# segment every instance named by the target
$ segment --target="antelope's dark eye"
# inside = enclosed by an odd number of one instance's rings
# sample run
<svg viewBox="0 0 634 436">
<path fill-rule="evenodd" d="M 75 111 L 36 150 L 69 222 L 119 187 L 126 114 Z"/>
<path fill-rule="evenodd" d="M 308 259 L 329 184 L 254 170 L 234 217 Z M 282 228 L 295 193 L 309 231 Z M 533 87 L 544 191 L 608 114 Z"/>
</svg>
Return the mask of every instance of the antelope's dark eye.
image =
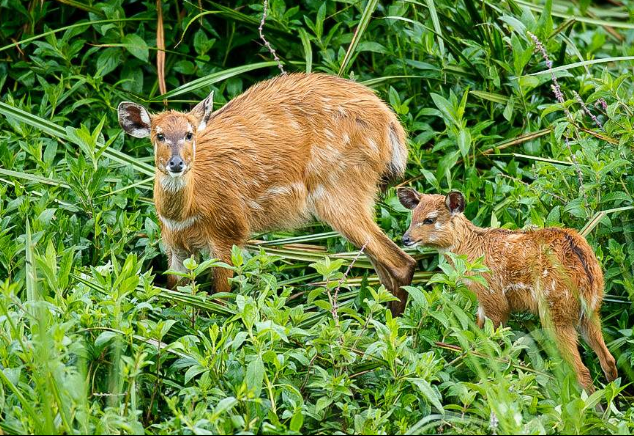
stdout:
<svg viewBox="0 0 634 436">
<path fill-rule="evenodd" d="M 161 142 L 163 142 L 165 140 L 165 136 L 162 134 L 157 134 L 157 139 Z"/>
<path fill-rule="evenodd" d="M 423 224 L 433 224 L 436 220 L 436 218 L 426 218 L 425 220 L 424 218 Z"/>
<path fill-rule="evenodd" d="M 191 141 L 193 137 L 193 134 L 190 132 L 189 131 L 186 135 L 186 140 Z"/>
</svg>

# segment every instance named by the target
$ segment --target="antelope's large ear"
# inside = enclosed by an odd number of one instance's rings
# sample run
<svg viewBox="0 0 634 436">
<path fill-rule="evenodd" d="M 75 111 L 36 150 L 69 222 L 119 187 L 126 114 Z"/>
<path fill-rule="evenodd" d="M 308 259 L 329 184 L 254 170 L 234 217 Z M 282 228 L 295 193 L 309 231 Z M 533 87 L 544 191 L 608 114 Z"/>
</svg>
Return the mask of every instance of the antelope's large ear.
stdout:
<svg viewBox="0 0 634 436">
<path fill-rule="evenodd" d="M 457 191 L 452 191 L 446 196 L 445 201 L 446 206 L 452 215 L 463 212 L 465 208 L 465 200 L 463 194 Z"/>
<path fill-rule="evenodd" d="M 214 92 L 212 91 L 207 98 L 195 106 L 189 114 L 193 116 L 198 120 L 198 126 L 197 130 L 200 131 L 204 130 L 206 127 L 210 117 L 213 111 L 213 100 Z"/>
<path fill-rule="evenodd" d="M 118 115 L 119 123 L 125 132 L 134 137 L 139 138 L 144 138 L 150 136 L 151 128 L 151 119 L 149 113 L 143 106 L 130 102 L 121 102 L 118 107 Z"/>
<path fill-rule="evenodd" d="M 412 210 L 416 208 L 420 202 L 420 194 L 416 190 L 409 188 L 400 188 L 397 192 L 398 197 L 401 204 L 408 209 Z"/>
</svg>

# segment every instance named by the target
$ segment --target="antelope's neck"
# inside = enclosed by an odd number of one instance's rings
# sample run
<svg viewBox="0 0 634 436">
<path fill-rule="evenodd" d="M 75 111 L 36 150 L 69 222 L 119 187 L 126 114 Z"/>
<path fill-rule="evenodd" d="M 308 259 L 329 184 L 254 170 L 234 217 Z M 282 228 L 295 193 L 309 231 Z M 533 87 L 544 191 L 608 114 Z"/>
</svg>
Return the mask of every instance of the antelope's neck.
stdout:
<svg viewBox="0 0 634 436">
<path fill-rule="evenodd" d="M 475 259 L 484 254 L 486 233 L 485 229 L 476 226 L 463 216 L 460 216 L 453 219 L 453 229 L 455 233 L 455 239 L 457 242 L 454 246 L 447 250 L 460 255 L 465 255 L 471 260 Z"/>
<path fill-rule="evenodd" d="M 193 170 L 189 170 L 185 175 L 175 178 L 157 171 L 155 176 L 154 195 L 154 200 L 158 215 L 161 220 L 168 220 L 174 222 L 182 222 L 192 218 L 196 213 L 194 206 L 193 196 L 194 190 Z"/>
</svg>

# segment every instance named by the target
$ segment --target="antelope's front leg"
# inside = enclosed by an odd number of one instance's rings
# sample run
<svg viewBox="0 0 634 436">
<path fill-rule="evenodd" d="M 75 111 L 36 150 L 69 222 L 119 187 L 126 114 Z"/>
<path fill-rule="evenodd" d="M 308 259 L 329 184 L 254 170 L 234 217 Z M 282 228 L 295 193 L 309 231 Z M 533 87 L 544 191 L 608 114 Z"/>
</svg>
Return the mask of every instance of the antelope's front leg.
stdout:
<svg viewBox="0 0 634 436">
<path fill-rule="evenodd" d="M 167 252 L 168 256 L 168 269 L 177 272 L 185 273 L 187 271 L 183 264 L 184 261 L 188 256 L 186 252 L 177 250 L 176 249 L 168 248 Z M 178 283 L 182 277 L 173 274 L 169 274 L 167 278 L 167 287 L 170 289 L 175 289 Z"/>
<path fill-rule="evenodd" d="M 215 293 L 220 292 L 231 292 L 231 287 L 229 280 L 233 275 L 233 270 L 220 267 L 214 267 L 212 274 L 212 283 L 213 287 L 212 291 Z M 211 249 L 211 257 L 219 260 L 229 265 L 232 265 L 231 256 L 231 250 L 233 245 L 229 246 L 216 246 Z"/>
</svg>

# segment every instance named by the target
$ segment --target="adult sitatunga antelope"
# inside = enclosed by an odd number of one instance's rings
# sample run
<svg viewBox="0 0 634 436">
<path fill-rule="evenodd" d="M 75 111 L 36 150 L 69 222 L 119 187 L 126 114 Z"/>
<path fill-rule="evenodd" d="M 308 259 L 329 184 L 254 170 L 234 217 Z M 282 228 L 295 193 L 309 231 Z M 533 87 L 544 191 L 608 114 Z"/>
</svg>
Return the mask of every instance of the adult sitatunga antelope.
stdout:
<svg viewBox="0 0 634 436">
<path fill-rule="evenodd" d="M 182 270 L 185 257 L 205 251 L 225 262 L 229 262 L 232 245 L 242 246 L 253 232 L 296 228 L 314 217 L 331 226 L 358 247 L 364 246 L 382 282 L 400 301 L 392 303 L 390 308 L 395 315 L 403 312 L 407 295 L 400 286 L 411 284 L 416 262 L 401 250 L 382 232 L 373 219 L 375 197 L 381 185 L 403 175 L 407 161 L 406 135 L 394 112 L 367 87 L 345 79 L 321 74 L 291 74 L 258 83 L 214 113 L 211 95 L 188 113 L 173 111 L 151 114 L 142 106 L 128 102 L 121 103 L 118 109 L 120 126 L 129 134 L 138 138 L 150 137 L 154 146 L 156 171 L 154 190 L 154 199 L 171 270 Z M 214 272 L 215 291 L 230 291 L 231 270 L 217 267 Z M 172 288 L 178 279 L 172 275 L 167 279 Z"/>
<path fill-rule="evenodd" d="M 599 312 L 603 297 L 604 281 L 600 265 L 593 251 L 585 239 L 573 229 L 555 228 L 521 231 L 477 227 L 464 216 L 465 200 L 461 193 L 453 192 L 448 195 L 423 195 L 411 189 L 405 188 L 398 191 L 400 202 L 406 207 L 413 210 L 411 226 L 402 238 L 406 246 L 423 245 L 438 249 L 441 253 L 450 252 L 465 255 L 472 262 L 482 256 L 490 272 L 483 275 L 490 288 L 474 281 L 466 280 L 466 285 L 476 294 L 479 304 L 477 324 L 482 327 L 487 316 L 497 326 L 506 322 L 513 311 L 530 311 L 539 315 L 543 326 L 551 329 L 562 356 L 572 364 L 581 386 L 589 392 L 594 391 L 592 379 L 578 352 L 578 327 L 586 341 L 597 355 L 607 380 L 612 381 L 618 377 L 615 361 L 604 343 Z"/>
</svg>

